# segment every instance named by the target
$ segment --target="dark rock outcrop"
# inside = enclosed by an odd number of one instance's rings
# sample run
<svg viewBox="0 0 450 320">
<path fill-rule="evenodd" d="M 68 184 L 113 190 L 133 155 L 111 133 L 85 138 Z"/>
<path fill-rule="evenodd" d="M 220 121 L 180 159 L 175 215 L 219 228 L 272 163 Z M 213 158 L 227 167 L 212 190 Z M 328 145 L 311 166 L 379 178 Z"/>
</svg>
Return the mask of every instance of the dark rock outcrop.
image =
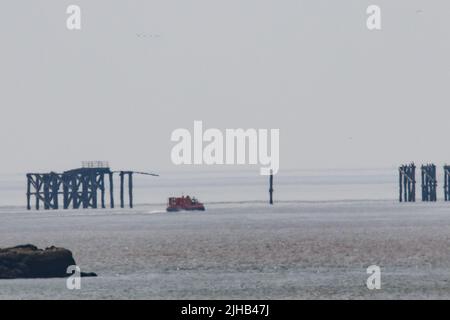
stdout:
<svg viewBox="0 0 450 320">
<path fill-rule="evenodd" d="M 44 250 L 40 249 L 33 245 L 28 244 L 10 248 L 0 249 L 0 279 L 29 278 L 43 278 L 68 277 L 67 268 L 72 265 L 76 265 L 75 261 L 70 250 L 64 248 L 50 247 Z M 82 273 L 81 276 L 96 276 L 96 273 Z"/>
</svg>

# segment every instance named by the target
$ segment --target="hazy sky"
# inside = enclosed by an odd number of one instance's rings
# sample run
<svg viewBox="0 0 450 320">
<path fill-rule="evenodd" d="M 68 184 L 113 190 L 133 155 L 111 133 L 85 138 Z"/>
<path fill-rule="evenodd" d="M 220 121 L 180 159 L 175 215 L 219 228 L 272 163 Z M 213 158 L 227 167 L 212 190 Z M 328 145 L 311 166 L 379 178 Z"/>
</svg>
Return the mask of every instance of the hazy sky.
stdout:
<svg viewBox="0 0 450 320">
<path fill-rule="evenodd" d="M 194 120 L 202 120 L 205 127 L 226 128 L 280 128 L 280 168 L 383 167 L 411 161 L 450 162 L 448 143 L 450 130 L 450 36 L 450 1 L 313 0 L 303 1 L 226 0 L 90 1 L 41 1 L 4 0 L 0 6 L 0 99 L 1 173 L 59 170 L 75 167 L 83 160 L 109 160 L 114 168 L 128 168 L 154 171 L 172 169 L 170 133 L 177 128 L 192 128 Z M 373 32 L 366 29 L 366 7 L 375 3 L 382 8 L 382 30 Z M 66 7 L 71 4 L 80 5 L 82 12 L 82 31 L 66 30 Z"/>
</svg>

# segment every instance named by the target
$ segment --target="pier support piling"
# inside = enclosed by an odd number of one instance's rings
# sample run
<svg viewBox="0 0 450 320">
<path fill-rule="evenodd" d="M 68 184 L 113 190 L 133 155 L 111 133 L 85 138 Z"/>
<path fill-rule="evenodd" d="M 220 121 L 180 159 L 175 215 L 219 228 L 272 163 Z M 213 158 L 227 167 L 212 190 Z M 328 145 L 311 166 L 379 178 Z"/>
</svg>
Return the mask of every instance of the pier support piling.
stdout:
<svg viewBox="0 0 450 320">
<path fill-rule="evenodd" d="M 273 172 L 271 169 L 270 173 L 269 182 L 269 198 L 270 196 L 269 202 L 272 206 L 273 204 L 273 190 L 274 192 L 273 187 Z"/>
<path fill-rule="evenodd" d="M 437 190 L 436 167 L 434 164 L 428 164 L 426 165 L 422 165 L 421 169 L 422 171 L 422 201 L 430 202 L 434 202 L 437 201 L 437 194 L 436 190 Z"/>
<path fill-rule="evenodd" d="M 100 192 L 100 202 L 101 208 L 106 208 L 106 202 L 105 200 L 106 190 L 105 176 L 109 176 L 109 193 L 110 207 L 114 209 L 114 175 L 115 171 L 111 171 L 107 162 L 96 161 L 92 162 L 84 162 L 81 168 L 66 171 L 61 174 L 53 172 L 47 173 L 30 173 L 26 174 L 27 182 L 27 209 L 31 211 L 31 200 L 34 195 L 36 200 L 35 207 L 38 211 L 40 207 L 42 201 L 45 209 L 59 209 L 59 197 L 62 193 L 63 199 L 63 208 L 68 209 L 71 205 L 74 209 L 83 208 L 98 208 L 98 192 Z M 157 176 L 157 174 L 133 171 L 120 171 L 120 206 L 124 209 L 124 184 L 126 175 L 128 178 L 128 186 L 129 206 L 133 209 L 133 174 Z"/>
<path fill-rule="evenodd" d="M 124 173 L 122 170 L 119 175 L 120 177 L 120 207 L 123 208 L 124 208 Z"/>
<path fill-rule="evenodd" d="M 415 173 L 416 167 L 414 163 L 407 165 L 403 165 L 399 167 L 399 202 L 415 202 L 415 192 L 416 186 Z"/>
<path fill-rule="evenodd" d="M 450 201 L 450 166 L 446 165 L 444 167 L 444 195 L 445 201 Z"/>
<path fill-rule="evenodd" d="M 110 207 L 113 208 L 114 208 L 114 195 L 113 178 L 113 173 L 111 172 L 108 173 L 109 177 L 109 181 L 110 193 Z"/>
</svg>

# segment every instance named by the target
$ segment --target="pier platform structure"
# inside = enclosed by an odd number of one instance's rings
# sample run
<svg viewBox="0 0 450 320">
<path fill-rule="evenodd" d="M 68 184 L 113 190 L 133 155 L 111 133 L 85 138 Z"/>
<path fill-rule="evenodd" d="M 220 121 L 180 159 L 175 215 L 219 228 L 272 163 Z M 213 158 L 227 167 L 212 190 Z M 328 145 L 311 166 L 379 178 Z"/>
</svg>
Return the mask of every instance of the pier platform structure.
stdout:
<svg viewBox="0 0 450 320">
<path fill-rule="evenodd" d="M 399 202 L 415 202 L 416 198 L 415 196 L 416 194 L 416 167 L 414 163 L 412 163 L 407 165 L 403 165 L 399 167 Z"/>
<path fill-rule="evenodd" d="M 422 165 L 421 169 L 422 191 L 422 201 L 430 202 L 429 201 L 433 202 L 437 201 L 437 186 L 436 169 L 436 165 L 432 164 L 425 164 L 427 165 Z"/>
<path fill-rule="evenodd" d="M 444 197 L 445 201 L 450 201 L 450 167 L 449 165 L 445 165 L 444 168 Z"/>
<path fill-rule="evenodd" d="M 109 192 L 109 207 L 114 209 L 114 174 L 118 173 L 120 177 L 120 207 L 125 208 L 124 192 L 125 186 L 124 182 L 126 176 L 128 179 L 128 204 L 131 209 L 133 206 L 133 174 L 139 174 L 157 176 L 157 174 L 127 170 L 128 171 L 112 171 L 107 161 L 83 161 L 81 167 L 59 173 L 54 172 L 44 173 L 29 173 L 26 175 L 27 179 L 27 209 L 31 211 L 31 199 L 35 196 L 35 209 L 39 210 L 42 204 L 44 209 L 59 209 L 62 195 L 62 205 L 64 209 L 73 208 L 73 209 L 86 208 L 97 209 L 100 198 L 100 208 L 106 208 L 105 194 Z"/>
</svg>

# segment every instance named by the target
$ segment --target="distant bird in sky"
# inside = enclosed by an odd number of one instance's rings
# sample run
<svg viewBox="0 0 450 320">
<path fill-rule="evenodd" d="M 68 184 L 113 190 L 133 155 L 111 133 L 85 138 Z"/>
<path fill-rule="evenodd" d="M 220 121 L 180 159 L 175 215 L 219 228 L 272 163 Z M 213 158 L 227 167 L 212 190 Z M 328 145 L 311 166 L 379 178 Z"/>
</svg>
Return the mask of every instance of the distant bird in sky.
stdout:
<svg viewBox="0 0 450 320">
<path fill-rule="evenodd" d="M 153 37 L 151 38 L 156 37 L 156 38 L 160 37 L 160 34 L 144 33 L 136 33 L 136 36 L 139 37 Z"/>
</svg>

